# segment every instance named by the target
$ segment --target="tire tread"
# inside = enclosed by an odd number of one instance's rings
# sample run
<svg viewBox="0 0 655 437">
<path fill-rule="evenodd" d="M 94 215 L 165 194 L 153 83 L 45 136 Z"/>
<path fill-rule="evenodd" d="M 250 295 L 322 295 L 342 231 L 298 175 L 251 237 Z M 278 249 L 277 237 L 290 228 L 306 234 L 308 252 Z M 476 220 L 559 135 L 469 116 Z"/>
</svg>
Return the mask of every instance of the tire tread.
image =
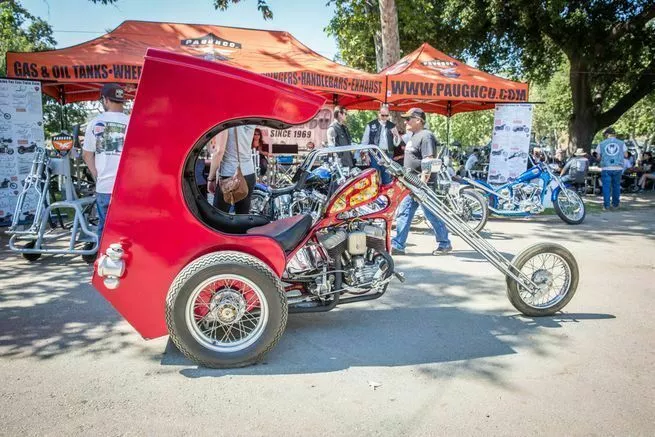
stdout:
<svg viewBox="0 0 655 437">
<path fill-rule="evenodd" d="M 176 277 L 171 285 L 167 294 L 166 303 L 165 319 L 168 327 L 170 338 L 181 353 L 191 360 L 204 367 L 213 368 L 235 368 L 248 366 L 259 361 L 276 346 L 285 330 L 288 316 L 286 296 L 282 291 L 282 286 L 279 278 L 264 263 L 250 255 L 234 251 L 223 251 L 208 254 L 201 257 L 187 265 Z M 226 262 L 233 263 L 240 263 L 263 274 L 275 284 L 280 305 L 283 310 L 281 322 L 273 339 L 266 348 L 254 357 L 239 363 L 225 365 L 221 365 L 214 362 L 203 360 L 199 358 L 185 347 L 184 343 L 178 336 L 172 328 L 174 324 L 174 307 L 176 298 L 183 285 L 197 273 L 203 270 Z"/>
</svg>

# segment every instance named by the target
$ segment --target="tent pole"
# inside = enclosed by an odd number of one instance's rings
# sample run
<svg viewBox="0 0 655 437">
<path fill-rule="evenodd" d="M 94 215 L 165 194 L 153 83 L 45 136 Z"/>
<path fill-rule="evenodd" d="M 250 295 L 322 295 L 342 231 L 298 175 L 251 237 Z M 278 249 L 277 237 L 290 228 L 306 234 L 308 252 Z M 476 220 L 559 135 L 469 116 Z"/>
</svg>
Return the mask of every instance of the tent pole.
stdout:
<svg viewBox="0 0 655 437">
<path fill-rule="evenodd" d="M 447 131 L 446 146 L 448 147 L 450 143 L 450 125 L 452 113 L 452 102 L 448 100 L 447 107 Z"/>
<path fill-rule="evenodd" d="M 64 87 L 60 85 L 59 89 L 60 99 L 59 98 L 60 106 L 60 132 L 64 132 L 65 109 L 65 105 L 66 103 L 65 98 Z"/>
</svg>

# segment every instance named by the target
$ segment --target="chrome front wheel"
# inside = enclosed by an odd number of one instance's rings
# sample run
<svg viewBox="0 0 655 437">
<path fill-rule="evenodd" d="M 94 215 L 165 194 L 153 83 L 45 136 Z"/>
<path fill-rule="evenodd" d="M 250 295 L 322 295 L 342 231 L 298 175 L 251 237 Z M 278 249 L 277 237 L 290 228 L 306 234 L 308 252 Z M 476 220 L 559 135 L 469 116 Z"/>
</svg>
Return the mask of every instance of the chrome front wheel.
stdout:
<svg viewBox="0 0 655 437">
<path fill-rule="evenodd" d="M 580 195 L 574 191 L 566 188 L 564 188 L 559 190 L 555 199 L 554 200 L 553 205 L 558 216 L 564 221 L 569 224 L 579 224 L 583 222 L 586 215 L 586 210 L 585 205 Z"/>
<path fill-rule="evenodd" d="M 571 252 L 562 246 L 554 243 L 539 243 L 528 248 L 515 257 L 512 263 L 513 269 L 522 273 L 529 278 L 538 287 L 534 289 L 528 289 L 519 285 L 512 277 L 507 276 L 507 289 L 508 297 L 513 306 L 522 313 L 531 316 L 541 316 L 552 315 L 566 306 L 576 292 L 579 279 L 579 272 L 577 263 Z"/>
</svg>

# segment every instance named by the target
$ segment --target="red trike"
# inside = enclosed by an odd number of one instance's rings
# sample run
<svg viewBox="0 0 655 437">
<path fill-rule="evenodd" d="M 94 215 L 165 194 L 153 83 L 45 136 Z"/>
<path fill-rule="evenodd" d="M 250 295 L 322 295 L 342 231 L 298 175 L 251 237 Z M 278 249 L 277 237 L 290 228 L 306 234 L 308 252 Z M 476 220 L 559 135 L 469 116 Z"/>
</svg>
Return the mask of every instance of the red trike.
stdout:
<svg viewBox="0 0 655 437">
<path fill-rule="evenodd" d="M 455 215 L 417 175 L 398 166 L 375 147 L 359 146 L 374 155 L 395 178 L 389 185 L 381 185 L 376 171 L 370 169 L 352 177 L 332 192 L 321 217 L 314 225 L 310 215 L 299 215 L 271 222 L 262 216 L 225 214 L 213 208 L 199 192 L 194 171 L 196 160 L 206 143 L 221 130 L 246 123 L 281 128 L 307 122 L 319 111 L 325 99 L 262 76 L 220 64 L 155 50 L 148 50 L 100 247 L 105 254 L 97 260 L 93 284 L 144 337 L 151 338 L 168 334 L 179 349 L 192 360 L 207 367 L 237 367 L 258 361 L 277 343 L 285 329 L 288 312 L 325 312 L 340 304 L 378 298 L 384 294 L 391 279 L 403 277 L 395 272 L 390 250 L 390 230 L 396 206 L 408 194 L 446 222 L 451 229 L 506 275 L 509 300 L 521 313 L 536 316 L 552 314 L 568 304 L 578 285 L 578 267 L 571 253 L 557 244 L 540 244 L 528 248 L 510 262 Z M 307 159 L 347 149 L 333 148 L 313 152 Z M 301 166 L 297 179 L 305 177 Z"/>
</svg>

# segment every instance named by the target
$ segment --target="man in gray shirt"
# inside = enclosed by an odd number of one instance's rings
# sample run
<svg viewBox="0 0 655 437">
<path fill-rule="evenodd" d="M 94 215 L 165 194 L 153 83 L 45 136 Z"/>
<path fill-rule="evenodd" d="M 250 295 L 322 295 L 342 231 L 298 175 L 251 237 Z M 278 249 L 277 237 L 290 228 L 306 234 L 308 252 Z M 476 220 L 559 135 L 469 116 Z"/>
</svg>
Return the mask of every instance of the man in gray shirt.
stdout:
<svg viewBox="0 0 655 437">
<path fill-rule="evenodd" d="M 430 173 L 421 171 L 421 160 L 436 157 L 437 141 L 432 132 L 425 128 L 426 118 L 424 111 L 419 108 L 413 108 L 401 116 L 405 119 L 406 130 L 413 132 L 405 146 L 404 167 L 421 173 L 421 177 L 424 182 L 428 181 Z M 392 254 L 401 255 L 405 253 L 405 245 L 409 234 L 411 222 L 419 205 L 417 201 L 409 195 L 400 203 L 396 216 L 396 235 L 392 240 Z M 428 210 L 424 208 L 424 214 L 433 227 L 438 247 L 431 254 L 438 255 L 450 252 L 452 247 L 445 224 Z"/>
</svg>

